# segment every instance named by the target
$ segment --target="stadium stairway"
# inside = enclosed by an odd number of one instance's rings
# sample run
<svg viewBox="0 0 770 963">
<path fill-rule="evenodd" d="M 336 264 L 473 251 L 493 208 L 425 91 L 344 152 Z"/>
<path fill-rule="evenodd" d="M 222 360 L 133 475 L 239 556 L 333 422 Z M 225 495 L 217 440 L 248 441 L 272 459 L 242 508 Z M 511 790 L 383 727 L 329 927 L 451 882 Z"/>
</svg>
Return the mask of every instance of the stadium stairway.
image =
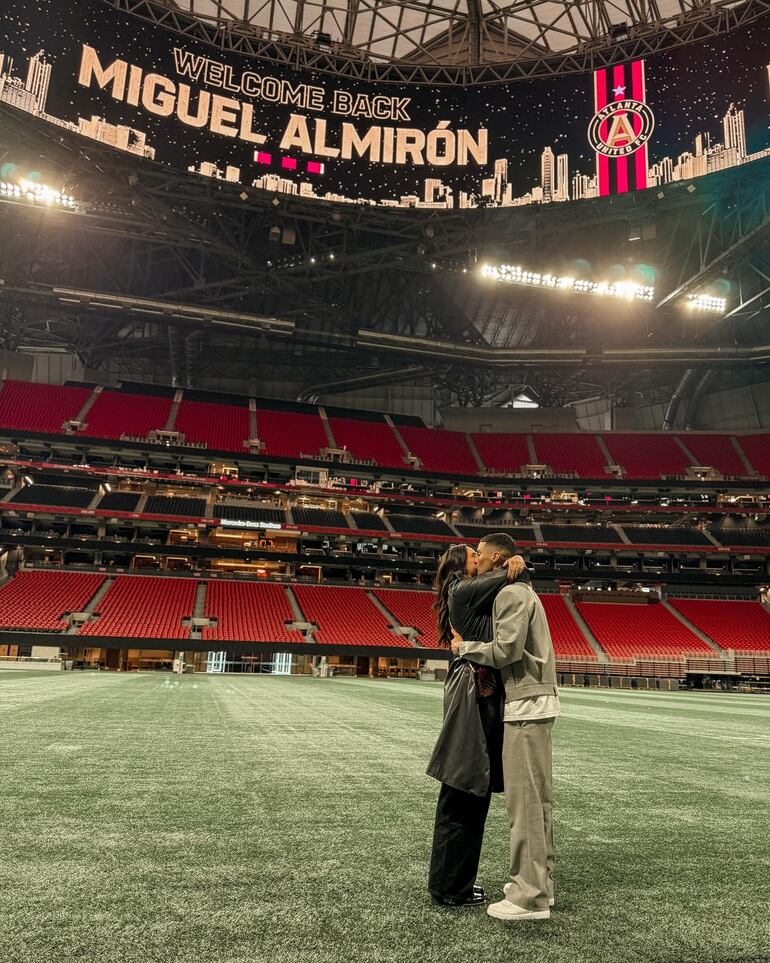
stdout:
<svg viewBox="0 0 770 963">
<path fill-rule="evenodd" d="M 698 465 L 700 461 L 687 446 L 680 436 L 675 435 L 672 436 L 675 443 L 683 453 L 690 463 L 692 465 Z"/>
<path fill-rule="evenodd" d="M 18 482 L 15 486 L 8 490 L 7 490 L 5 494 L 0 497 L 0 503 L 11 502 L 20 491 L 22 490 L 23 484 L 22 482 Z"/>
<path fill-rule="evenodd" d="M 726 657 L 724 650 L 719 646 L 715 642 L 693 623 L 689 620 L 666 600 L 662 600 L 662 605 L 682 624 L 711 648 L 716 653 L 722 658 Z"/>
<path fill-rule="evenodd" d="M 417 638 L 418 633 L 414 627 L 404 626 L 399 622 L 373 591 L 367 591 L 368 596 L 374 605 L 388 621 L 392 632 L 397 635 L 401 635 L 409 641 L 412 646 L 417 647 Z"/>
<path fill-rule="evenodd" d="M 712 544 L 718 548 L 722 548 L 722 545 L 712 533 L 708 528 L 703 528 L 699 531 L 701 531 L 705 538 L 707 538 Z"/>
<path fill-rule="evenodd" d="M 608 448 L 603 437 L 599 434 L 595 434 L 594 436 L 600 449 L 606 460 L 605 464 L 608 466 L 615 464 L 615 460 Z"/>
<path fill-rule="evenodd" d="M 295 629 L 304 634 L 308 643 L 315 643 L 314 631 L 318 628 L 315 624 L 307 620 L 291 587 L 287 585 L 285 589 L 286 594 L 290 608 L 294 617 L 294 621 L 286 626 L 291 629 Z"/>
<path fill-rule="evenodd" d="M 445 523 L 457 537 L 460 541 L 464 540 L 464 536 L 460 533 L 453 523 L 446 518 L 444 518 Z"/>
<path fill-rule="evenodd" d="M 114 582 L 114 578 L 105 578 L 96 592 L 81 610 L 82 613 L 86 613 L 89 618 L 85 621 L 90 621 L 92 616 L 96 611 L 101 601 L 108 591 Z M 73 618 L 74 612 L 69 619 L 69 625 L 64 634 L 71 635 L 77 634 L 78 630 L 83 624 L 83 620 Z"/>
<path fill-rule="evenodd" d="M 539 459 L 536 451 L 534 439 L 531 433 L 527 433 L 526 438 L 526 443 L 528 455 L 531 464 L 538 464 Z"/>
<path fill-rule="evenodd" d="M 85 424 L 87 420 L 86 417 L 90 409 L 99 398 L 104 389 L 103 386 L 96 386 L 86 400 L 81 408 L 76 414 L 73 420 L 78 421 Z"/>
<path fill-rule="evenodd" d="M 380 517 L 389 532 L 396 534 L 396 531 L 389 520 L 387 513 L 388 512 L 384 512 Z"/>
<path fill-rule="evenodd" d="M 204 581 L 200 581 L 197 587 L 195 599 L 193 607 L 193 618 L 205 618 L 205 596 L 207 583 Z"/>
<path fill-rule="evenodd" d="M 334 436 L 332 428 L 325 407 L 321 406 L 318 406 L 318 412 L 328 442 L 328 446 L 333 449 L 339 449 L 339 446 Z"/>
<path fill-rule="evenodd" d="M 754 468 L 740 444 L 739 439 L 735 436 L 730 436 L 730 441 L 734 449 L 745 469 L 748 477 L 756 477 L 758 474 Z"/>
<path fill-rule="evenodd" d="M 580 629 L 587 642 L 596 655 L 598 663 L 608 663 L 610 660 L 599 642 L 593 634 L 569 595 L 563 595 L 562 597 L 573 619 Z"/>
<path fill-rule="evenodd" d="M 165 425 L 164 430 L 173 432 L 178 413 L 183 397 L 183 391 L 179 388 L 175 393 L 172 405 L 169 411 L 168 417 Z"/>
<path fill-rule="evenodd" d="M 622 527 L 619 523 L 613 523 L 610 527 L 616 531 L 619 537 L 624 544 L 631 545 L 633 544 L 630 539 L 626 534 Z"/>
<path fill-rule="evenodd" d="M 203 632 L 203 628 L 214 627 L 218 624 L 215 616 L 207 616 L 205 611 L 206 599 L 206 594 L 209 582 L 202 580 L 197 583 L 191 618 L 182 618 L 182 624 L 190 627 L 190 639 L 197 640 L 204 638 Z"/>
<path fill-rule="evenodd" d="M 410 455 L 409 448 L 400 432 L 390 416 L 385 412 L 383 416 L 386 423 L 390 428 L 402 450 L 405 464 Z"/>
<path fill-rule="evenodd" d="M 466 440 L 471 453 L 477 466 L 479 475 L 482 476 L 486 473 L 486 468 L 482 460 L 471 433 L 466 433 Z"/>
</svg>

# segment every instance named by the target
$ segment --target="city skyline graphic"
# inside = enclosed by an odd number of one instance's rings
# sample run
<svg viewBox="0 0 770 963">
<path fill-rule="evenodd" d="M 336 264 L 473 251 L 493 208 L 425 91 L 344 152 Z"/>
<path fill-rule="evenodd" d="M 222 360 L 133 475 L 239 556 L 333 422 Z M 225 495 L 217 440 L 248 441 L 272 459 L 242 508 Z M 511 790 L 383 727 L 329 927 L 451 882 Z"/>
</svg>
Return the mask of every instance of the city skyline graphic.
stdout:
<svg viewBox="0 0 770 963">
<path fill-rule="evenodd" d="M 389 167 L 360 158 L 344 161 L 278 149 L 277 131 L 289 113 L 254 102 L 255 122 L 268 141 L 257 149 L 205 131 L 192 131 L 171 117 L 157 117 L 119 102 L 104 89 L 90 89 L 77 85 L 77 66 L 84 42 L 103 52 L 105 64 L 117 56 L 173 77 L 168 64 L 170 48 L 180 40 L 130 17 L 115 14 L 112 44 L 107 43 L 113 13 L 94 0 L 69 5 L 82 11 L 70 29 L 66 15 L 56 38 L 40 36 L 28 19 L 0 18 L 0 101 L 46 122 L 134 155 L 219 180 L 292 195 L 342 203 L 445 210 L 540 205 L 598 197 L 597 157 L 586 134 L 594 112 L 591 74 L 459 92 L 413 88 L 408 91 L 412 123 L 427 130 L 451 116 L 455 127 L 477 129 L 467 121 L 471 117 L 489 133 L 486 165 Z M 641 186 L 656 188 L 745 164 L 770 154 L 770 53 L 766 18 L 734 35 L 632 65 L 646 66 L 648 99 L 655 122 L 655 131 L 634 164 Z M 712 87 L 688 92 L 690 99 L 669 100 L 671 89 L 682 89 L 701 59 L 711 64 Z M 612 98 L 620 104 L 629 94 L 620 82 L 612 90 Z M 90 5 L 99 19 L 99 30 L 81 13 Z M 740 65 L 729 71 L 735 49 L 744 52 Z M 540 107 L 538 130 L 529 109 L 530 103 Z M 352 83 L 345 86 L 353 94 L 373 88 Z M 11 8 L 29 8 L 29 0 L 10 0 Z M 143 55 L 144 41 L 152 35 L 153 43 Z M 40 0 L 39 5 L 53 7 L 53 0 Z"/>
</svg>

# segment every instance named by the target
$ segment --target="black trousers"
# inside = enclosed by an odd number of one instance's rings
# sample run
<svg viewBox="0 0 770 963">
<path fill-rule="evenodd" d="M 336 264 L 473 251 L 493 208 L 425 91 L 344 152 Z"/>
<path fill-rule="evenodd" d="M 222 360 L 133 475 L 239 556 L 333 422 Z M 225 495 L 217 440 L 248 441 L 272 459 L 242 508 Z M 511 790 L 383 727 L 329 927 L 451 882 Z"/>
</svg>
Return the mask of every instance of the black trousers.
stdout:
<svg viewBox="0 0 770 963">
<path fill-rule="evenodd" d="M 486 819 L 490 804 L 491 792 L 481 796 L 466 793 L 441 783 L 435 819 L 428 888 L 431 894 L 440 897 L 464 898 L 471 895 L 478 870 Z M 497 732 L 498 727 L 502 730 L 498 699 L 491 697 L 477 700 L 490 751 L 500 745 L 502 733 Z"/>
<path fill-rule="evenodd" d="M 478 871 L 486 818 L 491 797 L 489 793 L 482 797 L 462 792 L 442 783 L 437 806 L 429 878 L 429 890 L 434 896 L 443 897 L 464 898 L 471 895 Z"/>
</svg>

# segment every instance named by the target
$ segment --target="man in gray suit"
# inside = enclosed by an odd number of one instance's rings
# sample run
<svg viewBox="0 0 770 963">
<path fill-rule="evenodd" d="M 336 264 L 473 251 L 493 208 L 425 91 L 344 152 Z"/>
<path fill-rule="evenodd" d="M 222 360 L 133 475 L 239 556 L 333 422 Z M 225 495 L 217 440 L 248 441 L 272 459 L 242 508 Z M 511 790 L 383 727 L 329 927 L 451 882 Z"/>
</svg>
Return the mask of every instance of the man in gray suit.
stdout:
<svg viewBox="0 0 770 963">
<path fill-rule="evenodd" d="M 544 609 L 529 580 L 520 577 L 518 581 L 502 588 L 496 597 L 493 614 L 494 636 L 492 642 L 464 641 L 455 631 L 452 646 L 453 653 L 471 661 L 499 669 L 505 690 L 503 765 L 506 803 L 510 829 L 510 881 L 504 888 L 505 898 L 488 906 L 487 914 L 505 921 L 547 919 L 554 901 L 553 871 L 554 861 L 552 807 L 552 759 L 551 736 L 554 721 L 560 714 L 553 647 Z M 478 547 L 478 573 L 484 572 L 500 566 L 517 551 L 513 540 L 507 534 L 491 534 L 482 539 Z"/>
</svg>

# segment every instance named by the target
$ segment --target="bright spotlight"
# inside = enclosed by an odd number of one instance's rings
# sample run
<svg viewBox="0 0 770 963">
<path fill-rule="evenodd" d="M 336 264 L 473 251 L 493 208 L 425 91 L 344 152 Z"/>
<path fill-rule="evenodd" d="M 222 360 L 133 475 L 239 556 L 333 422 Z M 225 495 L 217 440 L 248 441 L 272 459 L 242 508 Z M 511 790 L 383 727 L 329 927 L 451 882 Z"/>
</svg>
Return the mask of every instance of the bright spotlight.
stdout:
<svg viewBox="0 0 770 963">
<path fill-rule="evenodd" d="M 16 183 L 5 181 L 0 181 L 0 199 L 26 201 L 35 204 L 44 204 L 50 206 L 57 206 L 74 209 L 76 201 L 73 197 L 44 184 L 35 182 L 28 179 L 23 179 Z"/>
<path fill-rule="evenodd" d="M 654 299 L 654 287 L 627 281 L 606 281 L 598 282 L 585 279 L 576 279 L 572 277 L 560 277 L 552 274 L 527 271 L 520 266 L 504 265 L 495 266 L 483 265 L 480 272 L 482 276 L 504 283 L 566 291 L 582 294 L 623 299 L 631 301 L 641 301 L 651 303 Z"/>
<path fill-rule="evenodd" d="M 725 298 L 702 294 L 692 294 L 687 297 L 686 306 L 694 310 L 700 310 L 715 313 L 724 313 L 727 303 Z"/>
</svg>

